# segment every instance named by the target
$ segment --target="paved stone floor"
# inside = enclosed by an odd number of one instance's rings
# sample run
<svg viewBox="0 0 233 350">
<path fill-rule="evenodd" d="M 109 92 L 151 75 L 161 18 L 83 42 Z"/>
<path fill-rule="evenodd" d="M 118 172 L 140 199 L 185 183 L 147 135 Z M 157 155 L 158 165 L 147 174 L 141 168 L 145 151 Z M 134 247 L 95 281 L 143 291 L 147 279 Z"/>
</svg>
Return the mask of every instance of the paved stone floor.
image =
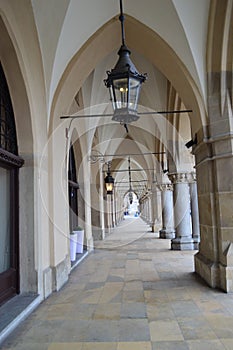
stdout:
<svg viewBox="0 0 233 350">
<path fill-rule="evenodd" d="M 2 345 L 1 349 L 34 350 L 183 350 L 204 350 L 233 349 L 233 296 L 207 287 L 193 272 L 193 256 L 195 252 L 170 251 L 170 241 L 159 239 L 156 234 L 149 232 L 148 226 L 139 218 L 128 218 L 122 222 L 104 242 L 98 242 L 98 248 L 92 253 L 72 272 L 69 282 L 58 293 L 54 293 L 33 312 Z"/>
</svg>

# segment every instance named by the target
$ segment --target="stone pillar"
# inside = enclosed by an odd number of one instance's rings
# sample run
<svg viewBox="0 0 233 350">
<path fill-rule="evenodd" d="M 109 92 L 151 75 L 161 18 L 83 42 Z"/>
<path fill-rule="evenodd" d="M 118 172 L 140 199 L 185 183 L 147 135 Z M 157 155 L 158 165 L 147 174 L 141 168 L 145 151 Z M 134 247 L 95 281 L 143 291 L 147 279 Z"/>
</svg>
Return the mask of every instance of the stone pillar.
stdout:
<svg viewBox="0 0 233 350">
<path fill-rule="evenodd" d="M 162 213 L 161 194 L 161 189 L 157 185 L 153 187 L 152 194 L 152 232 L 158 232 L 159 230 L 162 226 Z"/>
<path fill-rule="evenodd" d="M 116 225 L 116 213 L 115 198 L 115 193 L 113 190 L 112 199 L 112 224 L 114 228 Z"/>
<path fill-rule="evenodd" d="M 194 249 L 198 250 L 199 249 L 200 237 L 200 233 L 199 214 L 198 201 L 197 190 L 196 175 L 195 173 L 191 173 L 190 191 L 191 207 L 192 230 L 192 235 L 194 243 Z"/>
<path fill-rule="evenodd" d="M 99 174 L 100 179 L 99 196 L 100 220 L 101 234 L 103 240 L 105 237 L 105 225 L 104 208 L 104 183 L 102 171 L 100 171 Z"/>
<path fill-rule="evenodd" d="M 201 240 L 200 242 L 199 251 L 195 256 L 195 270 L 212 288 L 220 288 L 227 292 L 233 292 L 233 217 L 232 213 L 233 193 L 233 129 L 232 116 L 233 112 L 232 95 L 232 61 L 226 53 L 232 52 L 232 34 L 233 18 L 229 15 L 231 6 L 230 1 L 213 1 L 211 5 L 210 17 L 211 25 L 209 28 L 207 58 L 209 65 L 207 73 L 207 98 L 208 124 L 197 132 L 197 143 L 193 148 L 193 153 L 196 158 L 196 167 L 198 190 L 200 229 Z M 219 46 L 219 50 L 214 49 Z"/>
<path fill-rule="evenodd" d="M 172 182 L 174 186 L 174 195 L 173 199 L 174 207 L 174 219 L 176 234 L 175 238 L 172 240 L 171 249 L 174 250 L 193 250 L 194 248 L 191 226 L 191 221 L 190 214 L 191 210 L 190 203 L 190 198 L 189 183 L 190 173 L 176 173 L 174 174 L 169 174 L 169 178 Z"/>
<path fill-rule="evenodd" d="M 164 184 L 160 186 L 160 187 L 162 191 L 162 230 L 159 231 L 160 237 L 161 238 L 171 239 L 175 238 L 174 220 L 173 211 L 173 188 L 172 184 Z"/>
<path fill-rule="evenodd" d="M 107 223 L 108 233 L 111 233 L 112 223 L 112 208 L 111 199 L 111 195 L 106 195 L 106 215 Z"/>
<path fill-rule="evenodd" d="M 152 229 L 153 232 L 153 211 L 152 204 L 153 206 L 152 201 L 152 194 L 151 192 L 148 196 L 148 222 Z"/>
<path fill-rule="evenodd" d="M 90 177 L 90 163 L 88 162 L 83 162 L 84 187 L 85 211 L 85 226 L 84 231 L 85 229 L 86 242 L 87 250 L 89 251 L 93 250 L 93 241 L 92 230 L 92 226 L 91 197 Z"/>
</svg>

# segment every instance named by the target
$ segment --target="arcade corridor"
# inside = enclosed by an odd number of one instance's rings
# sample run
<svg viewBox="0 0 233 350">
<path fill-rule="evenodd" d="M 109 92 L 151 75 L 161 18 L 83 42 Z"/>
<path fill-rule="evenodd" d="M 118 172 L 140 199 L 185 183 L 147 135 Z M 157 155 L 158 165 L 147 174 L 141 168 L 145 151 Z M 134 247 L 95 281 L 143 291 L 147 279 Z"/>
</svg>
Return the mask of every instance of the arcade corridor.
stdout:
<svg viewBox="0 0 233 350">
<path fill-rule="evenodd" d="M 139 218 L 128 217 L 103 241 L 98 242 L 95 250 L 89 254 L 71 274 L 69 281 L 59 292 L 55 292 L 34 311 L 25 322 L 21 324 L 3 344 L 2 350 L 89 350 L 163 350 L 203 350 L 233 349 L 233 295 L 226 294 L 221 291 L 211 289 L 194 274 L 193 256 L 197 251 L 170 251 L 170 240 L 159 239 L 157 233 L 152 233 L 149 227 Z"/>
</svg>

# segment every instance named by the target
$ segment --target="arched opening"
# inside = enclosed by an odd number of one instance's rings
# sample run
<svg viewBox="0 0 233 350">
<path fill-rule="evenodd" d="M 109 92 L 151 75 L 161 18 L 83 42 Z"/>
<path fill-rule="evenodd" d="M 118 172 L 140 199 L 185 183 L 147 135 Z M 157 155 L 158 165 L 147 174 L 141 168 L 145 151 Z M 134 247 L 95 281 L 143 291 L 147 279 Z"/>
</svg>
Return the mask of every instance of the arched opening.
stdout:
<svg viewBox="0 0 233 350">
<path fill-rule="evenodd" d="M 129 191 L 125 194 L 124 199 L 124 216 L 126 217 L 130 216 L 131 217 L 137 217 L 139 214 L 139 203 L 138 196 L 133 191 Z"/>
<path fill-rule="evenodd" d="M 5 24 L 4 20 L 0 17 L 0 31 L 1 35 L 0 50 L 0 58 L 9 91 L 14 117 L 15 126 L 17 138 L 17 150 L 16 155 L 8 150 L 7 157 L 4 155 L 4 161 L 12 159 L 12 166 L 14 163 L 15 168 L 15 191 L 13 191 L 11 199 L 12 203 L 17 203 L 19 196 L 20 206 L 16 204 L 15 214 L 14 228 L 18 235 L 17 242 L 18 255 L 14 254 L 14 259 L 18 258 L 18 272 L 19 276 L 17 293 L 38 293 L 38 272 L 35 265 L 35 237 L 34 214 L 34 184 L 33 155 L 33 142 L 31 118 L 29 103 L 24 79 L 13 42 L 10 35 L 9 23 Z M 20 164 L 15 160 L 20 154 Z M 19 167 L 23 164 L 22 159 L 24 160 L 24 165 L 19 172 Z"/>
<path fill-rule="evenodd" d="M 18 171 L 23 164 L 23 159 L 18 156 L 18 150 L 14 114 L 8 87 L 4 72 L 0 62 L 0 200 L 1 204 L 0 223 L 0 305 L 7 300 L 20 292 L 20 285 L 19 280 L 20 276 L 19 271 L 19 191 L 18 182 L 19 184 Z"/>
<path fill-rule="evenodd" d="M 77 179 L 76 170 L 76 166 L 74 150 L 73 146 L 70 147 L 69 155 L 68 176 L 68 182 L 69 202 L 69 220 L 70 232 L 72 232 L 78 225 L 78 193 L 79 185 Z"/>
</svg>

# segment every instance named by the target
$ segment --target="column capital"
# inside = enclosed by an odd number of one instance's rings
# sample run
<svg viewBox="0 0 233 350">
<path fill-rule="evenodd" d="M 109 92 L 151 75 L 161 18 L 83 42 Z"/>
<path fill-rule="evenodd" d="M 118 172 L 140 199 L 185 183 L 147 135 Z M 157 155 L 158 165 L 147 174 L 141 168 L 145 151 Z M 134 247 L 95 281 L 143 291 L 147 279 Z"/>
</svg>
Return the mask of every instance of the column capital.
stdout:
<svg viewBox="0 0 233 350">
<path fill-rule="evenodd" d="M 190 183 L 195 183 L 196 181 L 196 172 L 191 172 L 190 175 Z"/>
<path fill-rule="evenodd" d="M 192 175 L 192 173 L 184 172 L 180 172 L 182 173 L 174 173 L 168 174 L 168 176 L 170 180 L 173 183 L 171 184 L 186 183 L 194 182 Z"/>
<path fill-rule="evenodd" d="M 160 184 L 159 187 L 161 191 L 173 191 L 173 184 Z"/>
</svg>

